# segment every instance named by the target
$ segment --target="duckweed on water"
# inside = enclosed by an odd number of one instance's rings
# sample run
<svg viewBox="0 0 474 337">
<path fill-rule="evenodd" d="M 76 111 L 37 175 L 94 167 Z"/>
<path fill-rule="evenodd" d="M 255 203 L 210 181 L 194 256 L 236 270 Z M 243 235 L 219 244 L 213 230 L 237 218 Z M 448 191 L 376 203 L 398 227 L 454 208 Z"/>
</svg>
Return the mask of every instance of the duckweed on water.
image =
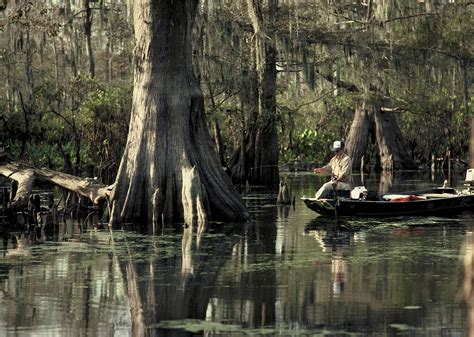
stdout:
<svg viewBox="0 0 474 337">
<path fill-rule="evenodd" d="M 389 324 L 389 328 L 390 327 L 397 330 L 401 332 L 405 332 L 413 329 L 414 328 L 406 324 L 399 324 L 393 323 L 395 324 Z"/>
<path fill-rule="evenodd" d="M 182 330 L 193 333 L 201 333 L 203 332 L 207 335 L 222 334 L 239 336 L 244 335 L 252 336 L 259 335 L 272 335 L 289 336 L 300 335 L 323 336 L 339 335 L 350 336 L 362 336 L 363 334 L 337 330 L 317 329 L 290 329 L 283 327 L 273 328 L 275 327 L 246 328 L 236 325 L 192 319 L 186 320 L 163 321 L 158 324 L 147 327 L 150 329 L 154 328 L 167 329 L 173 329 Z"/>
<path fill-rule="evenodd" d="M 203 331 L 210 332 L 239 332 L 243 329 L 237 325 L 227 325 L 219 323 L 199 320 L 191 319 L 186 320 L 163 321 L 156 325 L 148 327 L 150 328 L 157 327 L 155 328 L 170 329 L 174 329 L 185 330 L 194 333 L 198 333 Z"/>
<path fill-rule="evenodd" d="M 259 335 L 300 336 L 466 335 L 467 306 L 460 304 L 459 295 L 463 279 L 458 258 L 463 243 L 471 239 L 472 213 L 466 219 L 429 217 L 373 219 L 338 219 L 319 217 L 298 201 L 295 207 L 276 207 L 276 195 L 254 193 L 246 198 L 253 219 L 245 224 L 219 223 L 211 226 L 198 238 L 196 234 L 183 236 L 181 231 L 170 229 L 156 236 L 122 230 L 96 229 L 79 233 L 64 233 L 69 227 L 64 227 L 52 241 L 21 248 L 9 256 L 5 256 L 17 243 L 11 239 L 0 261 L 0 322 L 0 333 L 19 331 L 26 335 L 50 335 L 52 331 L 65 336 L 72 331 L 86 336 L 89 332 L 99 335 L 138 335 L 136 328 L 146 327 L 150 335 L 159 329 L 170 329 L 163 334 L 222 336 L 230 337 Z M 141 315 L 131 316 L 138 307 Z M 177 321 L 162 321 L 173 317 Z M 310 193 L 307 189 L 297 195 Z"/>
</svg>

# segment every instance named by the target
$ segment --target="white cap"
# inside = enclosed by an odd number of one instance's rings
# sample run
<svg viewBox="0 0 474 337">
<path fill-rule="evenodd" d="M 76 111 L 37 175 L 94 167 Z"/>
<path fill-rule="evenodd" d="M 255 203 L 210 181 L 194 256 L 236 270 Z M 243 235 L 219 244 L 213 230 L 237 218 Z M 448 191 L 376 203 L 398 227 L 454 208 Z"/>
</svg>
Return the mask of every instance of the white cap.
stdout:
<svg viewBox="0 0 474 337">
<path fill-rule="evenodd" d="M 342 142 L 340 141 L 334 141 L 333 145 L 332 146 L 332 151 L 336 151 L 342 149 L 343 145 L 342 147 Z"/>
</svg>

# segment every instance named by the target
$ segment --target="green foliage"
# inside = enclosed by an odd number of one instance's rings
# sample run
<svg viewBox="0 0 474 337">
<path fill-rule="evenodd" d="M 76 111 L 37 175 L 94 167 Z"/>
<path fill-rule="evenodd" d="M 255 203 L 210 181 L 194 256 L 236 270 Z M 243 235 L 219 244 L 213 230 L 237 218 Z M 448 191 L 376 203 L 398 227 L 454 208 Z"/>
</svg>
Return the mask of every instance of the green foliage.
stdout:
<svg viewBox="0 0 474 337">
<path fill-rule="evenodd" d="M 328 95 L 320 99 L 317 99 L 311 104 L 304 103 L 291 96 L 291 89 L 287 88 L 286 95 L 291 97 L 285 99 L 283 95 L 279 95 L 279 109 L 281 117 L 280 148 L 280 161 L 284 163 L 293 163 L 297 162 L 302 165 L 306 165 L 308 163 L 321 164 L 325 163 L 330 155 L 330 144 L 337 139 L 344 139 L 348 133 L 354 113 L 353 108 L 356 104 L 356 98 L 353 94 Z"/>
<path fill-rule="evenodd" d="M 290 163 L 325 163 L 327 155 L 329 151 L 328 143 L 330 142 L 329 137 L 315 130 L 308 129 L 304 129 L 294 140 L 292 145 L 285 148 L 283 148 L 281 152 L 281 158 L 283 162 Z"/>
<path fill-rule="evenodd" d="M 55 168 L 66 167 L 80 173 L 86 165 L 100 166 L 102 162 L 119 161 L 126 138 L 131 96 L 130 69 L 128 62 L 130 54 L 131 30 L 125 17 L 126 9 L 122 4 L 112 7 L 102 2 L 97 5 L 104 9 L 94 22 L 93 45 L 96 68 L 96 78 L 88 77 L 81 38 L 84 27 L 80 16 L 81 4 L 49 3 L 28 1 L 10 4 L 1 27 L 4 33 L 0 37 L 0 75 L 4 79 L 0 96 L 0 142 L 7 147 L 8 156 L 13 160 L 19 159 L 32 161 L 38 165 L 47 165 Z"/>
<path fill-rule="evenodd" d="M 108 87 L 107 89 L 99 88 L 87 93 L 84 100 L 78 108 L 80 118 L 79 123 L 81 131 L 81 135 L 88 148 L 87 152 L 92 162 L 96 164 L 120 160 L 121 153 L 125 145 L 126 137 L 123 136 L 128 133 L 129 116 L 129 112 L 131 108 L 131 86 L 126 87 Z"/>
<path fill-rule="evenodd" d="M 411 111 L 401 115 L 401 125 L 407 141 L 412 152 L 413 157 L 424 163 L 430 163 L 432 153 L 438 158 L 444 156 L 449 149 L 454 157 L 463 158 L 468 148 L 469 132 L 468 120 L 464 112 L 464 108 L 458 98 L 449 93 L 446 89 L 442 88 L 411 102 Z M 423 127 L 420 127 L 420 119 L 423 115 Z"/>
<path fill-rule="evenodd" d="M 100 83 L 88 77 L 79 76 L 72 79 L 65 88 L 61 89 L 45 81 L 36 88 L 34 99 L 35 105 L 30 107 L 31 112 L 28 117 L 29 138 L 24 149 L 25 120 L 17 117 L 23 113 L 17 110 L 4 114 L 3 119 L 6 128 L 2 129 L 6 140 L 5 145 L 10 158 L 14 160 L 20 158 L 31 161 L 39 165 L 46 165 L 56 168 L 60 168 L 68 157 L 70 161 L 78 163 L 83 167 L 88 165 L 97 166 L 114 161 L 119 162 L 125 144 L 131 104 L 131 85 L 120 85 L 114 86 Z M 64 105 L 62 90 L 72 93 L 74 97 L 73 105 Z M 58 105 L 62 110 L 57 110 Z"/>
<path fill-rule="evenodd" d="M 457 54 L 462 58 L 472 59 L 474 56 L 474 43 L 473 45 L 474 29 L 473 25 L 474 9 L 472 5 L 461 11 L 451 11 L 450 15 L 442 18 L 443 28 L 441 38 L 438 42 L 444 49 Z"/>
</svg>

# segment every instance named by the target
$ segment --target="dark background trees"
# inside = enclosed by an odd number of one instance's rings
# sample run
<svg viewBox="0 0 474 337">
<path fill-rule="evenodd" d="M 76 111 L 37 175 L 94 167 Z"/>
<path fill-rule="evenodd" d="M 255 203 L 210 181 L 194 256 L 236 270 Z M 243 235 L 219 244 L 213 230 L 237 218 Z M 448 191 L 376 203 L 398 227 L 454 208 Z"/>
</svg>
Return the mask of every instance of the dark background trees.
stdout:
<svg viewBox="0 0 474 337">
<path fill-rule="evenodd" d="M 390 119 L 398 127 L 408 156 L 416 166 L 430 165 L 431 156 L 442 157 L 449 151 L 452 157 L 467 160 L 469 144 L 469 118 L 472 113 L 473 5 L 470 1 L 359 1 L 287 0 L 258 2 L 259 7 L 252 7 L 253 1 L 202 0 L 199 4 L 193 35 L 193 51 L 196 73 L 204 94 L 207 120 L 223 166 L 228 166 L 235 183 L 275 184 L 277 168 L 284 164 L 303 166 L 322 163 L 327 159 L 330 142 L 335 138 L 347 138 L 358 111 L 373 111 Z M 130 1 L 120 0 L 88 1 L 54 1 L 36 2 L 19 0 L 9 2 L 0 15 L 0 72 L 3 79 L 0 97 L 0 144 L 11 159 L 24 159 L 77 174 L 101 176 L 105 182 L 113 181 L 125 143 L 131 106 L 133 32 L 130 19 Z M 364 154 L 371 165 L 383 166 L 373 120 L 368 121 L 367 147 L 354 152 Z M 274 88 L 262 79 L 262 62 L 275 81 Z M 258 46 L 264 44 L 273 53 L 257 54 Z M 258 143 L 259 135 L 268 134 L 271 140 Z M 258 151 L 271 156 L 262 161 Z M 273 150 L 279 154 L 277 163 Z M 258 100 L 265 95 L 269 100 Z"/>
<path fill-rule="evenodd" d="M 17 1 L 9 3 L 6 11 L 2 12 L 1 59 L 0 71 L 4 80 L 0 100 L 1 146 L 5 147 L 11 159 L 27 159 L 41 165 L 45 164 L 55 168 L 63 167 L 65 171 L 78 174 L 101 175 L 107 180 L 114 179 L 117 163 L 120 158 L 128 128 L 131 97 L 130 66 L 131 30 L 125 19 L 126 7 L 118 2 L 85 2 L 81 4 L 75 1 L 40 2 Z M 95 22 L 90 31 L 84 27 L 83 15 L 90 15 L 89 19 Z M 87 12 L 81 5 L 88 6 Z"/>
</svg>

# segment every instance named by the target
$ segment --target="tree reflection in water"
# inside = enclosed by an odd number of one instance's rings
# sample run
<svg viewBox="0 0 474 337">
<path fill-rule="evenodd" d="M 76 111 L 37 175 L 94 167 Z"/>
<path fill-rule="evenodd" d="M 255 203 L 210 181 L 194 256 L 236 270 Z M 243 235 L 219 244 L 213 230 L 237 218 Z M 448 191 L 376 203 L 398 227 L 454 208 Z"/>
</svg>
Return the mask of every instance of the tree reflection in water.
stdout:
<svg viewBox="0 0 474 337">
<path fill-rule="evenodd" d="M 33 228 L 29 231 L 13 234 L 5 234 L 3 238 L 3 253 L 0 262 L 0 295 L 0 331 L 0 335 L 18 335 L 14 332 L 21 328 L 23 336 L 52 335 L 68 335 L 73 336 L 82 335 L 95 336 L 112 335 L 114 331 L 119 333 L 123 323 L 123 313 L 120 309 L 120 305 L 124 300 L 120 295 L 120 287 L 114 274 L 113 268 L 109 268 L 110 259 L 107 255 L 90 248 L 99 242 L 103 237 L 92 235 L 84 237 L 75 237 L 71 232 L 67 243 L 50 240 L 58 237 L 58 233 L 65 232 L 64 223 L 60 227 L 53 230 Z"/>
<path fill-rule="evenodd" d="M 132 327 L 132 335 L 137 337 L 148 336 L 174 336 L 189 335 L 189 333 L 178 330 L 161 328 L 160 323 L 166 321 L 177 321 L 185 319 L 192 319 L 205 320 L 208 307 L 220 269 L 232 253 L 236 241 L 242 236 L 234 229 L 221 234 L 222 239 L 217 242 L 213 240 L 202 240 L 202 236 L 206 234 L 202 228 L 194 232 L 192 226 L 184 227 L 181 243 L 181 256 L 177 255 L 165 258 L 151 258 L 147 261 L 135 259 L 129 249 L 128 259 L 122 267 L 129 304 Z M 140 247 L 145 251 L 155 251 L 160 248 L 152 245 Z"/>
<path fill-rule="evenodd" d="M 472 228 L 474 225 L 474 221 L 472 219 L 469 224 L 471 228 L 471 230 L 466 233 L 464 242 L 461 251 L 460 255 L 463 256 L 464 276 L 463 286 L 462 291 L 463 297 L 467 305 L 468 309 L 468 336 L 474 336 L 474 236 Z"/>
<path fill-rule="evenodd" d="M 302 203 L 291 206 L 275 206 L 269 198 L 252 194 L 248 201 L 254 218 L 248 225 L 215 224 L 213 229 L 201 231 L 189 227 L 179 231 L 164 231 L 159 237 L 130 231 L 116 231 L 112 233 L 79 223 L 68 222 L 46 234 L 48 240 L 44 241 L 40 231 L 34 237 L 17 235 L 20 240 L 29 239 L 32 243 L 45 242 L 27 247 L 27 241 L 17 242 L 16 236 L 4 236 L 0 259 L 0 335 L 14 334 L 21 327 L 24 336 L 48 335 L 127 336 L 143 336 L 192 335 L 192 332 L 238 336 L 269 332 L 284 335 L 331 333 L 370 335 L 375 336 L 403 333 L 413 335 L 421 331 L 436 334 L 462 334 L 467 331 L 467 309 L 453 299 L 461 280 L 456 272 L 460 243 L 465 240 L 467 249 L 463 252 L 468 266 L 472 266 L 472 240 L 467 221 L 460 219 L 385 219 L 369 220 L 339 219 L 337 228 L 333 218 L 325 219 L 306 209 Z M 466 285 L 470 285 L 471 275 L 466 267 Z M 313 190 L 305 190 L 295 195 L 311 194 Z M 316 185 L 304 180 L 303 186 Z M 466 299 L 472 292 L 466 287 Z M 28 255 L 16 253 L 27 250 Z"/>
</svg>

